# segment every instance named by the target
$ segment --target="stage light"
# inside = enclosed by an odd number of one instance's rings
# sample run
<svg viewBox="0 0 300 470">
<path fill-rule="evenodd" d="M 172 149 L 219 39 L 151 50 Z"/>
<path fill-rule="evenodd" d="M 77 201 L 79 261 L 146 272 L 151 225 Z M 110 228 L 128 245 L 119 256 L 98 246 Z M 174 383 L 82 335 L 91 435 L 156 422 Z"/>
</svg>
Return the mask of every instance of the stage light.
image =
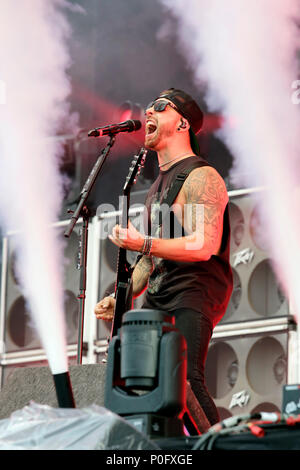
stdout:
<svg viewBox="0 0 300 470">
<path fill-rule="evenodd" d="M 187 347 L 185 339 L 179 331 L 174 327 L 174 318 L 161 311 L 146 309 L 130 310 L 123 315 L 122 325 L 117 334 L 110 342 L 107 361 L 107 371 L 104 403 L 107 408 L 131 422 L 144 432 L 152 436 L 179 436 L 184 434 L 182 417 L 186 409 L 187 353 Z"/>
<path fill-rule="evenodd" d="M 120 122 L 126 121 L 132 119 L 139 120 L 143 120 L 144 112 L 143 114 L 142 106 L 138 103 L 133 103 L 132 101 L 128 100 L 121 104 L 119 110 L 117 111 L 118 115 L 118 117 L 116 116 L 117 121 Z"/>
</svg>

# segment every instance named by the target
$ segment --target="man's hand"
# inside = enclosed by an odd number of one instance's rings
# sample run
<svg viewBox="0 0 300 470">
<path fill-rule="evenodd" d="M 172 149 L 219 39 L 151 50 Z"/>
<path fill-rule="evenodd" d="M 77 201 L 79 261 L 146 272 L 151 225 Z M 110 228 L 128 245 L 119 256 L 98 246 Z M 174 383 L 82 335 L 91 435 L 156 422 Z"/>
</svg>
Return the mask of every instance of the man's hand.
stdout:
<svg viewBox="0 0 300 470">
<path fill-rule="evenodd" d="M 95 314 L 97 319 L 99 319 L 107 321 L 112 321 L 114 316 L 114 314 L 115 298 L 109 296 L 104 298 L 101 301 L 96 304 L 94 311 Z"/>
<path fill-rule="evenodd" d="M 115 226 L 112 231 L 112 235 L 109 235 L 110 240 L 117 246 L 128 250 L 141 252 L 144 244 L 144 237 L 133 225 L 129 220 L 128 224 L 128 228 L 123 228 L 119 225 Z"/>
</svg>

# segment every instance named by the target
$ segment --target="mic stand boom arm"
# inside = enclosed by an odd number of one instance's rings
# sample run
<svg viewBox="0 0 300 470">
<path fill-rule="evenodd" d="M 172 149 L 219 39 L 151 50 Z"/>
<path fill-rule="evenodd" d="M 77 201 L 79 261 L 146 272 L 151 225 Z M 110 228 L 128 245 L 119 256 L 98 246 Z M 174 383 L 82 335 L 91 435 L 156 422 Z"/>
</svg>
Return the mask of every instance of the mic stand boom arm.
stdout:
<svg viewBox="0 0 300 470">
<path fill-rule="evenodd" d="M 79 218 L 82 217 L 83 223 L 81 232 L 80 247 L 79 269 L 80 271 L 80 285 L 78 298 L 80 302 L 80 307 L 78 323 L 77 363 L 82 364 L 83 335 L 84 315 L 86 292 L 86 275 L 87 255 L 88 233 L 88 226 L 90 214 L 90 211 L 86 203 L 87 199 L 96 180 L 111 149 L 115 142 L 115 135 L 111 135 L 108 143 L 99 156 L 80 194 L 80 199 L 75 211 L 67 211 L 72 214 L 72 216 L 68 226 L 64 233 L 65 238 L 69 238 Z"/>
</svg>

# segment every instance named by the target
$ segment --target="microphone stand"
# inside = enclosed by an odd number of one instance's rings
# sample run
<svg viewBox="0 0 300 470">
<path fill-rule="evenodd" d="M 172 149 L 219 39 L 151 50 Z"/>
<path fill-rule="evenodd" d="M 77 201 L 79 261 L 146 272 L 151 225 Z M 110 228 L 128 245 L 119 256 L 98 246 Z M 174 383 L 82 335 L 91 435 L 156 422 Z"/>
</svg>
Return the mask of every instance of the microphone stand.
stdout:
<svg viewBox="0 0 300 470">
<path fill-rule="evenodd" d="M 86 291 L 86 274 L 87 256 L 88 234 L 88 227 L 90 215 L 90 211 L 86 203 L 86 201 L 97 178 L 110 151 L 115 142 L 115 137 L 113 134 L 109 134 L 109 141 L 108 143 L 99 156 L 88 178 L 85 183 L 81 192 L 79 202 L 75 211 L 68 210 L 68 213 L 73 213 L 68 226 L 64 233 L 65 238 L 69 238 L 79 218 L 82 217 L 83 223 L 79 245 L 80 246 L 79 263 L 78 268 L 80 271 L 80 285 L 78 298 L 80 302 L 80 307 L 78 323 L 78 333 L 77 356 L 77 363 L 82 365 L 83 334 Z"/>
</svg>

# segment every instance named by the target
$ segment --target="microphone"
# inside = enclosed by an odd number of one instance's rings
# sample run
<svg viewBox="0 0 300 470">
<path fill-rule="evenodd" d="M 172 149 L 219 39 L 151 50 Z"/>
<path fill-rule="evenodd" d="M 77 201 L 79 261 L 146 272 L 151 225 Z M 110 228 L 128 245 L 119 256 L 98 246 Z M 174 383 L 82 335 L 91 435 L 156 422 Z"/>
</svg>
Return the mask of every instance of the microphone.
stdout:
<svg viewBox="0 0 300 470">
<path fill-rule="evenodd" d="M 138 131 L 141 127 L 141 122 L 138 120 L 129 120 L 123 122 L 93 129 L 88 132 L 88 136 L 98 137 L 100 136 L 116 134 L 120 132 L 129 132 Z"/>
</svg>

